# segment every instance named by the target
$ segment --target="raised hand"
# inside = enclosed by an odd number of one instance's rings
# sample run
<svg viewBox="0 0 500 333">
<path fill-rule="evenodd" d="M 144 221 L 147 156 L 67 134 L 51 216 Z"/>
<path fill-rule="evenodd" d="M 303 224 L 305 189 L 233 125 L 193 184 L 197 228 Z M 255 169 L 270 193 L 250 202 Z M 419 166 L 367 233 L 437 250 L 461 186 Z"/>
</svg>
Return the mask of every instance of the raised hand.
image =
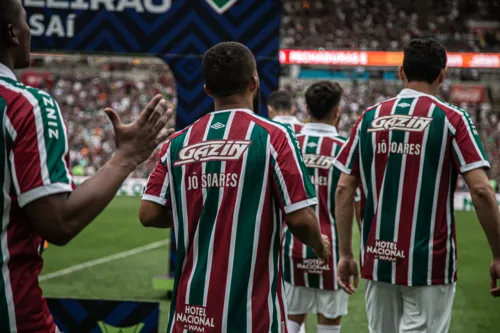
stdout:
<svg viewBox="0 0 500 333">
<path fill-rule="evenodd" d="M 164 142 L 170 135 L 174 133 L 174 129 L 165 127 L 172 116 L 172 110 L 167 110 L 167 102 L 163 99 L 161 95 L 156 95 L 150 102 L 135 121 L 126 125 L 122 123 L 117 113 L 111 107 L 104 110 L 112 123 L 114 130 L 117 150 L 116 154 L 121 156 L 134 165 L 138 165 L 150 157 L 152 153 L 160 143 Z"/>
<path fill-rule="evenodd" d="M 340 287 L 344 289 L 344 291 L 350 295 L 354 293 L 356 288 L 358 287 L 359 279 L 358 265 L 355 259 L 351 257 L 341 257 L 338 264 L 338 280 Z"/>
</svg>

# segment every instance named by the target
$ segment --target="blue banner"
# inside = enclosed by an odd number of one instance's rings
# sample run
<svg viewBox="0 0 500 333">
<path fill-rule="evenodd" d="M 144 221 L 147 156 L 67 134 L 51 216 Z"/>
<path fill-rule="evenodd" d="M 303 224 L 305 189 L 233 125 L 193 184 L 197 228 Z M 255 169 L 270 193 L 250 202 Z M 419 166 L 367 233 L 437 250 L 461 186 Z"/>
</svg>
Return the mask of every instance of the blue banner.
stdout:
<svg viewBox="0 0 500 333">
<path fill-rule="evenodd" d="M 253 52 L 257 59 L 263 97 L 278 88 L 279 70 L 279 29 L 281 18 L 281 0 L 80 0 L 22 0 L 28 14 L 28 22 L 32 30 L 32 51 L 51 51 L 76 53 L 139 54 L 159 56 L 169 64 L 176 78 L 178 99 L 177 118 L 177 129 L 183 128 L 193 122 L 212 108 L 212 101 L 204 94 L 201 70 L 201 57 L 208 48 L 221 41 L 235 40 L 247 45 Z M 266 113 L 266 107 L 262 105 L 261 110 Z"/>
</svg>

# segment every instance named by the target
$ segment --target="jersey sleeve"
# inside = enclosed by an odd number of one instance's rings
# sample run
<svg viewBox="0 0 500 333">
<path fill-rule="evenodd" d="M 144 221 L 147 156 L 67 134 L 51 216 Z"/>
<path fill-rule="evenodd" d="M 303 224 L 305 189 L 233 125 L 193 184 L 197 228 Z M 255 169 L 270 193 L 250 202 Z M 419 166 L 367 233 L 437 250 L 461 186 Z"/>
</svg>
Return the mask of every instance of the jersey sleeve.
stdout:
<svg viewBox="0 0 500 333">
<path fill-rule="evenodd" d="M 348 139 L 341 149 L 334 162 L 335 167 L 341 171 L 347 174 L 351 175 L 356 175 L 359 171 L 359 161 L 358 157 L 359 151 L 359 139 L 363 115 L 358 120 L 353 128 L 352 128 L 350 137 Z"/>
<path fill-rule="evenodd" d="M 168 206 L 169 202 L 170 193 L 170 189 L 169 174 L 167 164 L 167 157 L 169 142 L 166 142 L 162 147 L 160 151 L 159 158 L 154 170 L 150 175 L 146 186 L 143 195 L 142 200 L 149 201 L 156 203 L 162 206 Z"/>
<path fill-rule="evenodd" d="M 490 168 L 490 164 L 487 160 L 479 135 L 468 113 L 462 110 L 455 112 L 450 120 L 453 135 L 452 142 L 453 155 L 454 161 L 461 173 L 464 173 L 479 168 Z"/>
<path fill-rule="evenodd" d="M 274 173 L 273 177 L 275 188 L 277 191 L 277 196 L 283 211 L 288 214 L 306 207 L 318 204 L 318 202 L 314 188 L 309 177 L 300 151 L 298 142 L 294 134 L 290 128 L 282 125 L 283 131 L 271 139 L 271 167 Z"/>
<path fill-rule="evenodd" d="M 19 206 L 23 207 L 32 202 L 43 197 L 59 193 L 71 192 L 73 188 L 72 177 L 69 167 L 69 148 L 67 130 L 59 107 L 56 101 L 49 95 L 33 88 L 19 89 L 22 91 L 7 112 L 5 123 L 6 130 L 10 144 L 9 157 L 9 163 L 11 171 L 11 175 Z"/>
</svg>

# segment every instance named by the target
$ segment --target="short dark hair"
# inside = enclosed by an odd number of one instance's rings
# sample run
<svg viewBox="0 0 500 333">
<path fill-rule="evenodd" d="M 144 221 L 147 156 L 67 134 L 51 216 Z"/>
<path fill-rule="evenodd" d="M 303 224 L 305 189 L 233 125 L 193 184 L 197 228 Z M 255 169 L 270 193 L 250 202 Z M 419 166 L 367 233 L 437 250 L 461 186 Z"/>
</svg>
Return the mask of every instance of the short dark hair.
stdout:
<svg viewBox="0 0 500 333">
<path fill-rule="evenodd" d="M 214 97 L 225 97 L 242 93 L 247 89 L 256 68 L 256 64 L 255 59 L 252 53 L 245 45 L 235 42 L 222 42 L 210 48 L 204 55 L 202 62 L 202 74 L 207 88 Z"/>
<path fill-rule="evenodd" d="M 284 111 L 291 112 L 293 104 L 293 98 L 291 94 L 285 90 L 278 90 L 273 92 L 268 96 L 267 100 L 267 104 L 277 111 Z"/>
<path fill-rule="evenodd" d="M 339 105 L 343 92 L 343 90 L 337 82 L 324 81 L 320 81 L 311 85 L 307 90 L 305 96 L 307 106 L 312 116 L 316 119 L 322 119 L 328 116 L 332 110 Z"/>
<path fill-rule="evenodd" d="M 3 29 L 6 29 L 8 24 L 15 20 L 18 13 L 18 10 L 20 6 L 16 5 L 16 0 L 0 0 L 0 9 L 1 7 L 0 16 L 0 40 L 3 41 L 4 35 L 8 32 Z"/>
<path fill-rule="evenodd" d="M 414 81 L 425 82 L 431 84 L 438 78 L 442 70 L 446 67 L 447 59 L 446 51 L 443 45 L 433 38 L 418 38 L 410 41 L 408 45 L 404 47 L 404 52 L 403 69 L 408 82 Z"/>
</svg>

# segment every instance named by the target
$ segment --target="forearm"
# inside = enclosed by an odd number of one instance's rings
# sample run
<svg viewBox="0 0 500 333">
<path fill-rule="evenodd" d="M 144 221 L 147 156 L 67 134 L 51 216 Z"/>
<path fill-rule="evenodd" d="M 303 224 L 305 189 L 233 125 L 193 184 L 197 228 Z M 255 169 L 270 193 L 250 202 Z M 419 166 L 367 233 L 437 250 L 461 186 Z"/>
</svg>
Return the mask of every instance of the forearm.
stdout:
<svg viewBox="0 0 500 333">
<path fill-rule="evenodd" d="M 304 209 L 290 214 L 286 216 L 287 225 L 294 237 L 304 244 L 314 249 L 319 249 L 323 245 L 321 232 L 319 222 L 312 208 L 308 207 Z"/>
<path fill-rule="evenodd" d="M 494 193 L 491 187 L 487 187 L 481 191 L 471 191 L 472 200 L 479 220 L 484 230 L 494 257 L 496 258 L 500 258 L 500 214 L 498 204 Z"/>
<path fill-rule="evenodd" d="M 347 185 L 341 185 L 339 184 L 336 191 L 335 212 L 335 217 L 337 228 L 340 255 L 344 257 L 353 257 L 352 240 L 352 234 L 354 213 L 353 204 L 356 187 L 351 187 Z"/>
<path fill-rule="evenodd" d="M 66 232 L 68 237 L 73 238 L 93 220 L 100 214 L 116 195 L 122 184 L 128 176 L 135 168 L 135 164 L 128 161 L 115 155 L 101 168 L 97 174 L 84 182 L 73 191 L 66 201 L 63 218 L 64 224 L 67 229 Z"/>
</svg>

